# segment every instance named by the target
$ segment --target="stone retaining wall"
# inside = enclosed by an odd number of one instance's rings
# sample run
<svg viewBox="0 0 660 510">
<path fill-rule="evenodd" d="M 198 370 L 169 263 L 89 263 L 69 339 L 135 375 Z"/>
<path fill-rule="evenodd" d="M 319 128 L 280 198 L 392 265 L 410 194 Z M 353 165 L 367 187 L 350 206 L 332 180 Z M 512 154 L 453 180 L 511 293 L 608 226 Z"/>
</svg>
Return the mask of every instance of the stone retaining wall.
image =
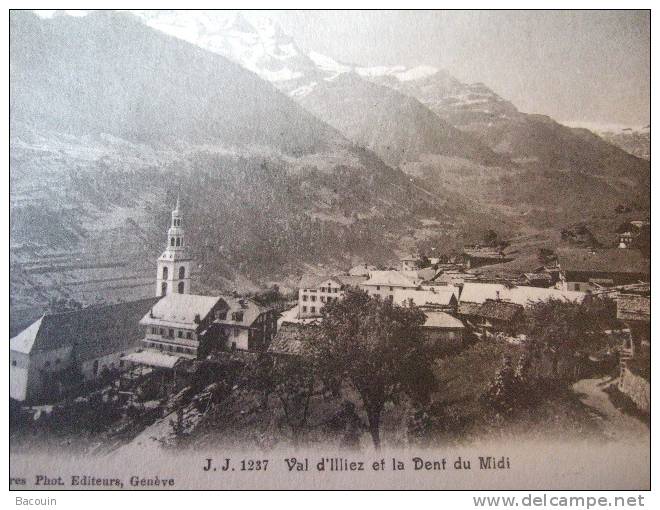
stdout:
<svg viewBox="0 0 660 510">
<path fill-rule="evenodd" d="M 622 371 L 618 386 L 619 390 L 629 396 L 640 410 L 646 413 L 650 413 L 650 383 L 644 378 L 633 373 L 626 367 L 621 370 Z"/>
</svg>

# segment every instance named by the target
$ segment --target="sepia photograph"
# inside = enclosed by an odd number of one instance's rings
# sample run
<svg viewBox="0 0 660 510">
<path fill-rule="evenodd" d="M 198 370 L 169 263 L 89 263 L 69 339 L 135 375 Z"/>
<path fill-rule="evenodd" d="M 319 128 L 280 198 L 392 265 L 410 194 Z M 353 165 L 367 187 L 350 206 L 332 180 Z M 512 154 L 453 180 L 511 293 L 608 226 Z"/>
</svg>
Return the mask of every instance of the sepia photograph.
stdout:
<svg viewBox="0 0 660 510">
<path fill-rule="evenodd" d="M 651 254 L 651 10 L 27 10 L 9 10 L 9 490 L 178 490 L 275 489 L 650 490 Z"/>
</svg>

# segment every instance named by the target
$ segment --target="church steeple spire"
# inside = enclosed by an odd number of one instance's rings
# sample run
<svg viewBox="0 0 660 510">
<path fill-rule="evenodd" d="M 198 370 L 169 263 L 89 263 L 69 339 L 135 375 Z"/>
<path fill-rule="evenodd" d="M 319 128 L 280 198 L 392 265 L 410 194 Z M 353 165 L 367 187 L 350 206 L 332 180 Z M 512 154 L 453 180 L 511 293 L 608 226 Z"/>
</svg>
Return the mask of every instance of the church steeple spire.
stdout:
<svg viewBox="0 0 660 510">
<path fill-rule="evenodd" d="M 158 260 L 157 287 L 156 291 L 157 295 L 163 295 L 174 292 L 183 294 L 190 292 L 190 266 L 191 260 L 189 256 L 185 239 L 183 225 L 183 215 L 180 208 L 180 199 L 178 194 L 175 208 L 171 214 L 171 224 L 167 234 L 167 244 L 166 249 Z"/>
</svg>

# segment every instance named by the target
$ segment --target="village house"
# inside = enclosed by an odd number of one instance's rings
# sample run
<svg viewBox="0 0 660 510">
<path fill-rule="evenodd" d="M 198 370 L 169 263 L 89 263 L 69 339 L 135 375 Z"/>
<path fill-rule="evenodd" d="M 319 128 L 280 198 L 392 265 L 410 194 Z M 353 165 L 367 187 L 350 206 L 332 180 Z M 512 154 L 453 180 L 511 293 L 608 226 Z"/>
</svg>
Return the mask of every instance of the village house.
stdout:
<svg viewBox="0 0 660 510">
<path fill-rule="evenodd" d="M 651 313 L 650 296 L 631 294 L 621 294 L 616 298 L 617 310 L 617 319 L 625 323 L 630 331 L 630 337 L 626 339 L 623 351 L 625 357 L 630 358 L 643 355 L 648 355 L 650 351 L 650 317 Z"/>
<path fill-rule="evenodd" d="M 460 302 L 458 308 L 458 315 L 466 321 L 473 329 L 485 331 L 492 333 L 499 332 L 510 335 L 514 335 L 518 333 L 524 317 L 524 309 L 522 305 L 509 302 L 488 299 L 482 303 Z"/>
<path fill-rule="evenodd" d="M 464 324 L 457 318 L 444 311 L 428 309 L 423 311 L 427 319 L 422 327 L 422 332 L 426 340 L 432 342 L 435 347 L 440 351 L 450 350 L 459 348 L 463 345 L 465 328 Z"/>
<path fill-rule="evenodd" d="M 400 264 L 401 271 L 413 271 L 417 269 L 419 261 L 419 257 L 414 255 L 407 255 L 400 259 L 401 266 Z"/>
<path fill-rule="evenodd" d="M 371 265 L 364 263 L 365 264 L 360 264 L 351 268 L 348 272 L 348 276 L 357 276 L 368 277 L 371 272 L 377 270 L 376 266 Z"/>
<path fill-rule="evenodd" d="M 155 304 L 140 320 L 140 324 L 146 328 L 142 341 L 143 351 L 130 354 L 124 357 L 124 361 L 161 368 L 171 368 L 181 359 L 193 359 L 212 350 L 222 350 L 225 346 L 225 339 L 222 335 L 220 328 L 212 327 L 214 319 L 226 308 L 226 303 L 219 297 L 201 296 L 189 294 L 176 294 L 168 294 Z"/>
<path fill-rule="evenodd" d="M 513 259 L 504 255 L 500 250 L 490 247 L 481 247 L 476 246 L 472 247 L 467 247 L 463 252 L 463 263 L 466 269 L 472 269 L 487 265 L 498 264 L 508 262 Z"/>
<path fill-rule="evenodd" d="M 649 226 L 649 221 L 635 220 L 623 224 L 616 230 L 618 248 L 625 249 L 631 248 L 634 241 L 639 237 L 642 232 L 642 229 Z"/>
<path fill-rule="evenodd" d="M 58 397 L 73 384 L 82 381 L 91 381 L 110 371 L 121 370 L 126 367 L 122 357 L 141 348 L 142 329 L 139 325 L 140 320 L 160 299 L 156 297 L 128 302 L 101 306 L 97 305 L 66 313 L 45 315 L 10 340 L 10 397 L 18 401 L 39 402 Z"/>
<path fill-rule="evenodd" d="M 645 258 L 639 250 L 614 248 L 601 250 L 594 250 L 583 248 L 563 248 L 557 250 L 557 268 L 559 272 L 559 281 L 556 286 L 563 290 L 587 292 L 594 292 L 606 287 L 650 281 L 650 260 Z"/>
<path fill-rule="evenodd" d="M 266 349 L 277 331 L 277 316 L 273 309 L 260 305 L 251 299 L 247 298 L 222 296 L 221 300 L 225 303 L 226 307 L 215 315 L 214 325 L 219 325 L 226 340 L 224 348 L 230 350 L 239 350 L 260 351 Z"/>
<path fill-rule="evenodd" d="M 620 359 L 621 367 L 618 388 L 630 398 L 640 410 L 646 413 L 650 413 L 650 379 L 651 365 L 650 352 L 651 316 L 650 295 L 628 294 L 620 294 L 617 298 L 617 318 L 625 323 L 630 331 L 630 336 L 624 339 L 624 344 L 620 352 Z"/>
<path fill-rule="evenodd" d="M 322 308 L 328 303 L 338 300 L 342 298 L 346 289 L 350 287 L 356 288 L 368 278 L 364 276 L 338 275 L 327 277 L 304 276 L 301 280 L 299 285 L 298 308 L 298 318 L 302 319 L 320 316 Z"/>
<path fill-rule="evenodd" d="M 422 280 L 418 278 L 410 278 L 398 271 L 374 271 L 368 279 L 359 285 L 364 290 L 371 296 L 379 296 L 384 299 L 387 298 L 394 300 L 394 294 L 395 290 L 412 290 L 416 289 L 422 284 Z"/>
</svg>

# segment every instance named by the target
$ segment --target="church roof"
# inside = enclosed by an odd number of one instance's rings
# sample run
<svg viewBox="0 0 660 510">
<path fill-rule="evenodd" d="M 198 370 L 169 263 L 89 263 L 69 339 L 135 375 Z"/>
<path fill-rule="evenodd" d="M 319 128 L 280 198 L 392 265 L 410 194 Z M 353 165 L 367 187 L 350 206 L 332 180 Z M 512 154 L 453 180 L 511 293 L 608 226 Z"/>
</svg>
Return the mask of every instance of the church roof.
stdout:
<svg viewBox="0 0 660 510">
<path fill-rule="evenodd" d="M 73 347 L 76 357 L 81 361 L 92 359 L 130 348 L 138 342 L 143 335 L 143 331 L 139 324 L 140 318 L 161 298 L 148 298 L 140 300 L 109 305 L 96 305 L 66 313 L 45 315 L 10 340 L 10 350 L 27 354 L 69 347 Z"/>
</svg>

